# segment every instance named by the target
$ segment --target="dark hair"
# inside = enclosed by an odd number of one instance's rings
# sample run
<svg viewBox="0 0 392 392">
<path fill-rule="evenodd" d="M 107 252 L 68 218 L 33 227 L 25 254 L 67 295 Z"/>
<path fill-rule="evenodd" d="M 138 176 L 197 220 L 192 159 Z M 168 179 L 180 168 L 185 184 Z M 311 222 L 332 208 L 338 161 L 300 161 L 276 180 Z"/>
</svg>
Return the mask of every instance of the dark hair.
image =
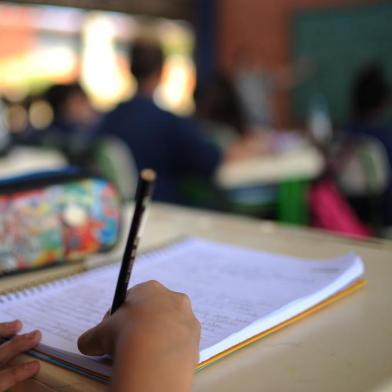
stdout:
<svg viewBox="0 0 392 392">
<path fill-rule="evenodd" d="M 140 81 L 156 73 L 161 71 L 163 65 L 164 59 L 163 51 L 159 43 L 155 41 L 149 40 L 145 40 L 139 39 L 134 42 L 130 48 L 129 54 L 131 66 L 130 67 L 132 73 L 136 79 L 136 80 Z"/>
<path fill-rule="evenodd" d="M 352 114 L 355 119 L 365 119 L 372 115 L 376 111 L 383 108 L 389 101 L 391 94 L 390 88 L 387 83 L 385 75 L 381 65 L 374 63 L 367 66 L 359 72 L 354 81 L 351 93 Z"/>
<path fill-rule="evenodd" d="M 82 88 L 79 83 L 75 82 L 76 83 L 64 84 L 57 84 L 53 85 L 47 90 L 45 94 L 45 98 L 48 102 L 52 108 L 55 118 L 62 115 L 61 114 L 64 105 L 69 98 L 73 95 L 77 94 L 81 94 L 86 95 L 85 91 Z"/>
<path fill-rule="evenodd" d="M 231 126 L 240 134 L 244 134 L 245 129 L 243 112 L 240 100 L 236 91 L 230 80 L 224 75 L 218 74 L 205 81 L 198 84 L 195 90 L 194 95 L 196 109 L 196 113 L 199 117 L 204 119 L 227 124 Z"/>
</svg>

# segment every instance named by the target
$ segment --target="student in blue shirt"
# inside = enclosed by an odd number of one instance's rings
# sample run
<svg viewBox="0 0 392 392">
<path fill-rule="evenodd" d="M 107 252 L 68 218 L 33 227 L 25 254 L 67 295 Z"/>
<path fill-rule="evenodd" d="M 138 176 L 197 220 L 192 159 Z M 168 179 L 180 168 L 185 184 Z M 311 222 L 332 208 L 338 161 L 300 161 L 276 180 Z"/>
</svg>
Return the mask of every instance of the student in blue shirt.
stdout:
<svg viewBox="0 0 392 392">
<path fill-rule="evenodd" d="M 133 43 L 130 51 L 131 71 L 137 82 L 137 91 L 135 96 L 128 101 L 120 104 L 111 112 L 104 117 L 98 131 L 100 135 L 111 135 L 119 138 L 130 148 L 138 169 L 149 167 L 155 170 L 158 175 L 154 196 L 156 200 L 168 202 L 182 202 L 180 187 L 182 181 L 190 177 L 209 179 L 222 160 L 222 153 L 218 146 L 212 143 L 204 132 L 193 119 L 179 117 L 158 107 L 153 100 L 153 94 L 159 83 L 164 59 L 161 47 L 156 42 L 143 40 L 139 40 Z"/>
</svg>

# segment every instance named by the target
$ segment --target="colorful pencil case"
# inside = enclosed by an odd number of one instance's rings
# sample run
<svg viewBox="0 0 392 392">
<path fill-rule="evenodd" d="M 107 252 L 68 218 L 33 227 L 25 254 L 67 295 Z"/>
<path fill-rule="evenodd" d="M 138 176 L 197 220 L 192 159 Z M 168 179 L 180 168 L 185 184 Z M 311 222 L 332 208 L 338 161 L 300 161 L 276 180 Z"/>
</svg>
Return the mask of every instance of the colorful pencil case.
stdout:
<svg viewBox="0 0 392 392">
<path fill-rule="evenodd" d="M 102 178 L 88 176 L 75 169 L 70 168 L 65 170 L 40 173 L 0 181 L 0 275 L 23 270 L 38 268 L 56 263 L 75 261 L 93 253 L 107 251 L 113 248 L 119 238 L 121 214 L 119 195 L 111 184 Z"/>
</svg>

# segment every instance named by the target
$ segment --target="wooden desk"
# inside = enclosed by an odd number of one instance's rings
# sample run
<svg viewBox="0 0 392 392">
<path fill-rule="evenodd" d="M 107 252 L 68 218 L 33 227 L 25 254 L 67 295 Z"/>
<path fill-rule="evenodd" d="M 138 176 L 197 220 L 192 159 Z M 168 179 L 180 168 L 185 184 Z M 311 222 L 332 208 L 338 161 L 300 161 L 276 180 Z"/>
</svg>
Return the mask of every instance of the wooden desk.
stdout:
<svg viewBox="0 0 392 392">
<path fill-rule="evenodd" d="M 195 376 L 194 391 L 234 392 L 243 391 L 289 391 L 293 392 L 368 391 L 388 390 L 381 386 L 392 376 L 392 242 L 374 240 L 366 242 L 341 238 L 311 230 L 278 226 L 271 223 L 161 205 L 154 205 L 141 246 L 145 249 L 182 235 L 197 235 L 215 240 L 248 246 L 268 251 L 303 257 L 332 257 L 353 250 L 359 253 L 365 262 L 368 285 L 362 290 L 319 312 L 204 369 Z M 46 363 L 42 363 L 42 370 L 37 380 L 26 383 L 14 391 L 82 391 L 105 391 L 105 386 Z"/>
</svg>

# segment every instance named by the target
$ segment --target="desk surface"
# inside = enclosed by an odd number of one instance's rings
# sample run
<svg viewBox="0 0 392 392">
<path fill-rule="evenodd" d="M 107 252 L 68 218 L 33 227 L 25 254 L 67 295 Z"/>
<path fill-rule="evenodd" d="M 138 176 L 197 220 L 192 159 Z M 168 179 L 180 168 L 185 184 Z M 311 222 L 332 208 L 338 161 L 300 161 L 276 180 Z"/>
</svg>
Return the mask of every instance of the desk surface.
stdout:
<svg viewBox="0 0 392 392">
<path fill-rule="evenodd" d="M 319 391 L 385 391 L 384 385 L 392 376 L 392 243 L 379 240 L 362 242 L 329 235 L 322 232 L 291 227 L 283 227 L 267 222 L 159 205 L 155 205 L 152 209 L 142 244 L 144 250 L 183 235 L 196 235 L 219 241 L 243 245 L 267 251 L 303 257 L 332 257 L 353 250 L 360 254 L 366 264 L 366 277 L 368 284 L 365 288 L 317 313 L 224 359 L 201 371 L 195 376 L 194 391 L 232 392 L 237 391 Z M 14 391 L 104 391 L 105 386 L 44 362 L 38 379 L 26 383 Z"/>
</svg>

